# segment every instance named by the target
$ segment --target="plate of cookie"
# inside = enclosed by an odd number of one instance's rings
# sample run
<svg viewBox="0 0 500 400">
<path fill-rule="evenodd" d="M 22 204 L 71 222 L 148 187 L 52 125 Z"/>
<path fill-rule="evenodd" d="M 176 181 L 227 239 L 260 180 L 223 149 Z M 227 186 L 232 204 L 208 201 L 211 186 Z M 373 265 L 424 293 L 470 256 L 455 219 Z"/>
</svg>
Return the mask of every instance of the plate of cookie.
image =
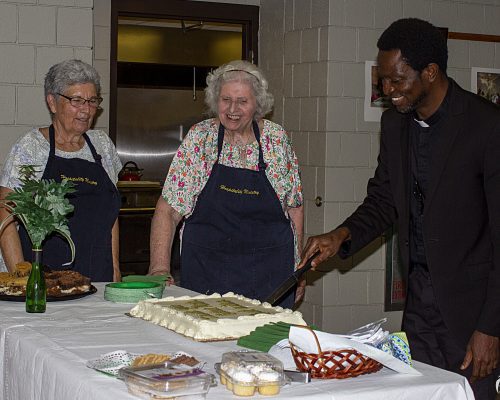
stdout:
<svg viewBox="0 0 500 400">
<path fill-rule="evenodd" d="M 57 271 L 44 267 L 44 273 L 47 289 L 47 301 L 61 301 L 72 300 L 87 296 L 96 293 L 97 289 L 92 285 L 89 278 L 73 270 L 63 270 Z M 30 272 L 31 264 L 27 262 L 17 264 L 15 271 L 11 273 L 7 272 L 0 272 L 0 300 L 23 302 L 25 301 L 26 286 Z"/>
</svg>

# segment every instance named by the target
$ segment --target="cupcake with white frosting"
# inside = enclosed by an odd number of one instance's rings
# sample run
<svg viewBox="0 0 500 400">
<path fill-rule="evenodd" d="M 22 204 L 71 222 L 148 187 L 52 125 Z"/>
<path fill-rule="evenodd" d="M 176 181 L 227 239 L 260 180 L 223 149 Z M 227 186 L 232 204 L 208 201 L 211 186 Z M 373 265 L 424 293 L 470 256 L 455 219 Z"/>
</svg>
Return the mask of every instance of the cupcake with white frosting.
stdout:
<svg viewBox="0 0 500 400">
<path fill-rule="evenodd" d="M 261 395 L 265 395 L 269 396 L 276 395 L 280 392 L 280 382 L 281 378 L 280 374 L 276 371 L 272 369 L 264 369 L 258 374 L 257 378 L 258 390 Z"/>
<path fill-rule="evenodd" d="M 233 369 L 237 366 L 236 365 L 235 363 L 231 361 L 232 362 L 222 363 L 220 366 L 220 381 L 222 385 L 227 385 L 227 380 L 228 372 L 232 367 Z M 233 389 L 228 389 L 231 390 Z"/>
<path fill-rule="evenodd" d="M 221 378 L 223 374 L 224 375 L 225 375 L 224 383 L 226 386 L 228 390 L 232 391 L 233 389 L 233 380 L 232 375 L 237 371 L 237 367 L 233 365 L 229 365 L 225 371 L 225 373 L 221 374 Z M 222 378 L 221 380 L 221 384 L 223 382 Z"/>
<path fill-rule="evenodd" d="M 233 394 L 240 396 L 252 396 L 255 392 L 255 377 L 248 369 L 243 367 L 244 368 L 236 368 L 231 372 L 232 388 Z"/>
<path fill-rule="evenodd" d="M 256 363 L 256 364 L 247 365 L 248 370 L 254 375 L 257 377 L 261 372 L 267 369 L 270 369 L 270 367 L 265 365 L 265 364 L 260 363 Z"/>
</svg>

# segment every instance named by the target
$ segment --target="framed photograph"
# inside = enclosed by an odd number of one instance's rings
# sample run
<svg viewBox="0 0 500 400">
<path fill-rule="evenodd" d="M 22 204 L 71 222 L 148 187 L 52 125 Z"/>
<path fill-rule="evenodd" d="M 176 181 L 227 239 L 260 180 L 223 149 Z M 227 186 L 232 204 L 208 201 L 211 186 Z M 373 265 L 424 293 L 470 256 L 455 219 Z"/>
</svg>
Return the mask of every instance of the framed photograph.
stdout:
<svg viewBox="0 0 500 400">
<path fill-rule="evenodd" d="M 496 69 L 476 67 L 471 67 L 471 91 L 500 106 L 500 69 Z"/>
<path fill-rule="evenodd" d="M 407 289 L 407 284 L 406 280 L 407 272 L 402 263 L 399 250 L 396 226 L 386 231 L 383 236 L 385 244 L 386 267 L 385 272 L 385 298 L 384 311 L 400 311 L 404 309 Z"/>
<path fill-rule="evenodd" d="M 378 77 L 376 61 L 365 61 L 365 89 L 364 112 L 364 121 L 379 121 L 384 110 L 389 107 L 390 103 L 384 96 L 380 79 Z"/>
</svg>

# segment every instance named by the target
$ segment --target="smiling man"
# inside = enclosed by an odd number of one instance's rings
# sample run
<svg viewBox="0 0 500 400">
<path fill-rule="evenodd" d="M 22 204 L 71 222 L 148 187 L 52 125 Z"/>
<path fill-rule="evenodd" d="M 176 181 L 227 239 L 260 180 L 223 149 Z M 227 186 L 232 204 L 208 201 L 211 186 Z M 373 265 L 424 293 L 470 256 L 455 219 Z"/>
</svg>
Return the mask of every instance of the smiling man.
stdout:
<svg viewBox="0 0 500 400">
<path fill-rule="evenodd" d="M 380 153 L 374 177 L 368 183 L 367 196 L 361 206 L 334 231 L 308 239 L 299 268 L 319 249 L 320 253 L 313 261 L 314 266 L 338 253 L 342 257 L 348 257 L 369 243 L 393 225 L 397 224 L 402 261 L 409 267 L 407 299 L 402 327 L 408 335 L 413 359 L 469 376 L 476 399 L 495 399 L 494 370 L 498 367 L 500 326 L 500 109 L 478 96 L 464 90 L 446 74 L 448 53 L 446 41 L 438 29 L 426 21 L 409 18 L 396 21 L 385 30 L 378 41 L 378 72 L 383 84 L 383 90 L 394 106 L 383 114 L 381 124 L 382 129 Z"/>
</svg>

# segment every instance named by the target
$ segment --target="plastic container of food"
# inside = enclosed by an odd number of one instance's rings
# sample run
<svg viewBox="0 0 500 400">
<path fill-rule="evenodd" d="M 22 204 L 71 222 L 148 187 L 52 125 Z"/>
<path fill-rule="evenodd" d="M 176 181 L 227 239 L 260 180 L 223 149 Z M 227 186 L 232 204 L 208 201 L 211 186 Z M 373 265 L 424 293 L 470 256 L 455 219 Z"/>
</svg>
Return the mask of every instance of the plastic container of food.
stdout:
<svg viewBox="0 0 500 400">
<path fill-rule="evenodd" d="M 282 386 L 286 383 L 286 379 L 284 375 L 282 362 L 269 354 L 256 351 L 236 351 L 222 354 L 219 370 L 221 384 L 225 385 L 228 390 L 232 391 L 234 395 L 241 396 L 252 396 L 256 394 L 267 396 L 271 396 L 279 394 Z"/>
<path fill-rule="evenodd" d="M 197 368 L 190 368 L 169 363 L 137 367 L 127 367 L 119 370 L 119 376 L 123 378 L 130 393 L 140 398 L 149 400 L 156 399 L 173 399 L 192 400 L 205 399 L 210 386 L 215 383 L 214 376 Z"/>
</svg>

